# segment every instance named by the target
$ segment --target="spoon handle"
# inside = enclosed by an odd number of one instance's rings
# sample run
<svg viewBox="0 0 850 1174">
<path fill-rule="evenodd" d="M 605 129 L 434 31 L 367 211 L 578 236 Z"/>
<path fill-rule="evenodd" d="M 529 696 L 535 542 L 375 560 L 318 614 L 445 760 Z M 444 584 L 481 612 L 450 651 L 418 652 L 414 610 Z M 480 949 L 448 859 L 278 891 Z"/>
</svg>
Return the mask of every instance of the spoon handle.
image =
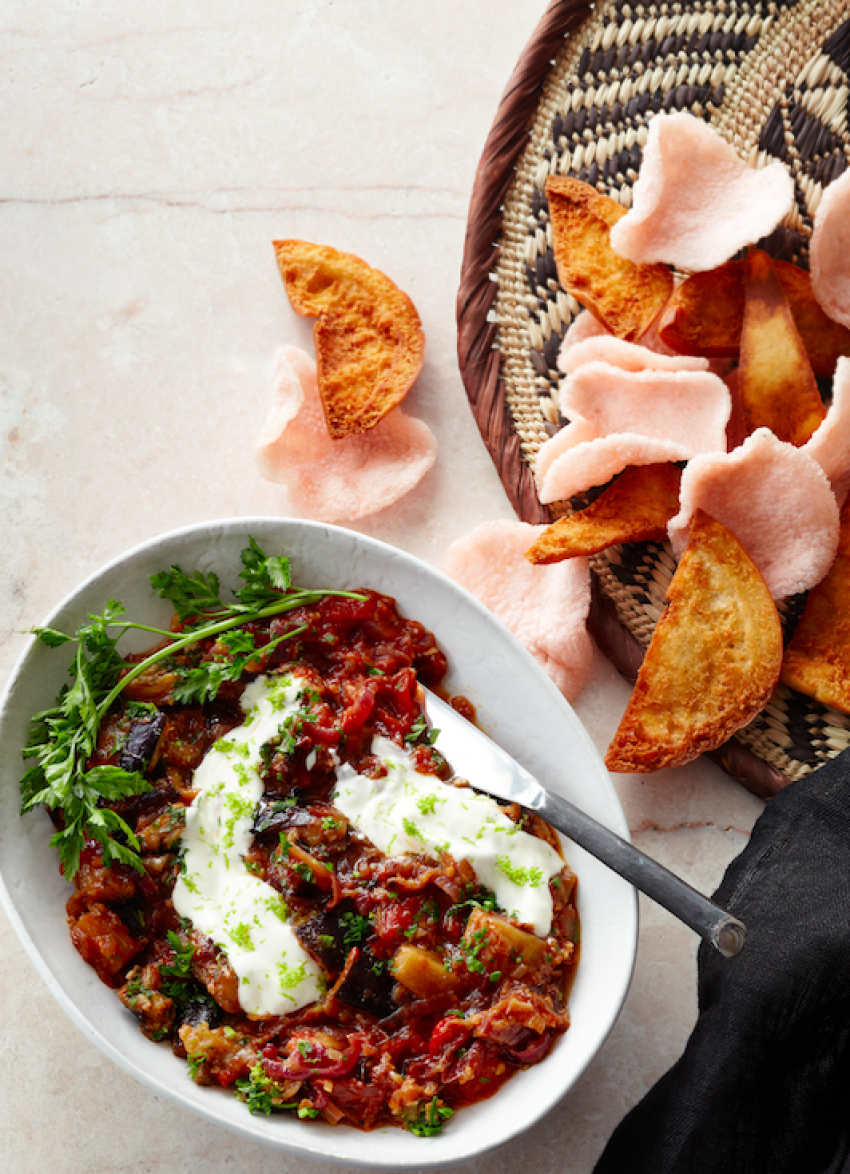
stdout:
<svg viewBox="0 0 850 1174">
<path fill-rule="evenodd" d="M 660 864 L 584 813 L 563 797 L 542 790 L 540 802 L 534 805 L 535 810 L 552 825 L 613 870 L 708 941 L 725 957 L 734 957 L 743 947 L 747 933 L 744 924 Z"/>
<path fill-rule="evenodd" d="M 546 789 L 522 766 L 486 735 L 429 690 L 420 687 L 421 699 L 430 720 L 439 731 L 437 746 L 445 755 L 454 770 L 477 790 L 517 803 L 538 813 L 553 826 L 694 930 L 726 957 L 733 957 L 743 948 L 746 932 L 744 924 L 719 907 L 684 881 L 561 796 Z"/>
</svg>

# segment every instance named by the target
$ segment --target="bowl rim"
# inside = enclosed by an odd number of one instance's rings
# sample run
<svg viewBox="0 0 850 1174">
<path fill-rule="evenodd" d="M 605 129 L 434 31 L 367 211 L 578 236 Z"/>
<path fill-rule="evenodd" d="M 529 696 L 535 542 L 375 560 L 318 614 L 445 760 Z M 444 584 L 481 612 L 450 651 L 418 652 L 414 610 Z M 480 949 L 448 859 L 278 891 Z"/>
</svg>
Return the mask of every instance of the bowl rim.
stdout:
<svg viewBox="0 0 850 1174">
<path fill-rule="evenodd" d="M 321 1134 L 313 1122 L 293 1139 L 269 1136 L 256 1127 L 259 1120 L 245 1109 L 245 1121 L 227 1121 L 216 1110 L 217 1096 L 201 1101 L 184 1091 L 165 1087 L 157 1076 L 124 1054 L 76 1003 L 40 951 L 16 905 L 6 881 L 3 859 L 0 855 L 0 900 L 22 945 L 47 987 L 70 1019 L 99 1050 L 136 1080 L 196 1115 L 239 1136 L 302 1157 L 355 1168 L 425 1170 L 463 1163 L 502 1146 L 537 1124 L 574 1087 L 605 1042 L 621 1011 L 634 973 L 638 925 L 638 897 L 630 885 L 621 897 L 622 937 L 627 963 L 623 966 L 607 1014 L 598 1017 L 597 1042 L 577 1067 L 568 1085 L 540 1101 L 533 1116 L 510 1123 L 503 1134 L 474 1141 L 475 1130 L 456 1128 L 431 1141 L 453 1141 L 429 1152 L 418 1137 L 409 1159 L 393 1154 L 387 1161 L 343 1152 L 332 1143 L 339 1130 Z M 587 731 L 549 677 L 507 628 L 478 600 L 441 571 L 416 556 L 373 537 L 342 527 L 301 519 L 260 515 L 207 520 L 170 530 L 140 542 L 106 562 L 72 589 L 53 607 L 41 626 L 50 626 L 58 616 L 75 605 L 109 575 L 133 560 L 140 560 L 158 549 L 217 532 L 225 538 L 239 532 L 245 537 L 256 529 L 292 528 L 332 542 L 352 542 L 385 558 L 397 559 L 417 573 L 463 595 L 465 605 L 500 632 L 500 639 L 509 641 L 540 689 L 556 696 L 569 722 L 570 732 L 601 768 L 603 784 L 607 779 L 608 825 L 628 840 L 630 832 L 616 790 Z M 31 634 L 14 664 L 0 696 L 0 745 L 5 740 L 7 720 L 18 684 L 24 679 L 39 641 Z M 413 1137 L 389 1126 L 367 1133 L 351 1128 L 344 1135 L 367 1140 L 385 1132 Z M 469 1121 L 475 1105 L 459 1111 L 460 1121 Z M 570 856 L 582 854 L 575 844 L 569 843 Z M 324 1136 L 332 1140 L 330 1145 L 321 1144 Z M 116 997 L 115 1008 L 124 1011 Z M 203 1089 L 217 1093 L 225 1090 Z"/>
</svg>

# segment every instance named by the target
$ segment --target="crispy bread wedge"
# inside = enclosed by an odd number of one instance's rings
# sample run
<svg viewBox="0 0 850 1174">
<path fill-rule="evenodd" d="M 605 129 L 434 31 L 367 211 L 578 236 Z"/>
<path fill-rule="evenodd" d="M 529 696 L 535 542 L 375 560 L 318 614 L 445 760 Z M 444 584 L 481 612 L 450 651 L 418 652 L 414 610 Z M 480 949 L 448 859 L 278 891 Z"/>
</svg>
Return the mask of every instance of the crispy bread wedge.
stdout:
<svg viewBox="0 0 850 1174">
<path fill-rule="evenodd" d="M 842 509 L 838 552 L 832 567 L 823 580 L 809 592 L 805 607 L 793 637 L 786 649 L 781 676 L 784 684 L 824 704 L 850 714 L 850 497 Z"/>
<path fill-rule="evenodd" d="M 314 335 L 317 359 L 319 392 L 330 437 L 337 439 L 369 430 L 398 405 L 409 391 L 423 364 L 424 335 L 414 303 L 385 275 L 354 255 L 299 240 L 274 241 L 275 254 L 290 302 L 297 314 L 317 318 Z"/>
<path fill-rule="evenodd" d="M 744 282 L 745 302 L 737 386 L 745 433 L 750 434 L 760 427 L 768 427 L 778 439 L 799 446 L 806 442 L 824 419 L 826 412 L 804 347 L 770 258 L 764 251 L 752 249 L 744 262 Z"/>
<path fill-rule="evenodd" d="M 782 634 L 777 609 L 760 573 L 737 539 L 725 527 L 698 510 L 691 525 L 689 540 L 668 590 L 666 610 L 657 624 L 626 711 L 604 760 L 610 770 L 645 773 L 686 763 L 723 743 L 738 729 L 747 724 L 767 704 L 778 679 L 782 662 Z"/>
<path fill-rule="evenodd" d="M 561 518 L 545 530 L 526 553 L 526 559 L 535 564 L 549 564 L 569 558 L 595 554 L 615 544 L 665 539 L 667 531 L 667 522 L 678 512 L 681 469 L 671 462 L 639 466 L 630 466 L 588 506 L 568 517 Z"/>
<path fill-rule="evenodd" d="M 642 336 L 658 315 L 673 292 L 672 270 L 661 264 L 635 264 L 618 255 L 609 245 L 610 228 L 627 213 L 616 201 L 600 194 L 589 185 L 569 177 L 553 176 L 546 183 L 553 238 L 553 247 L 559 279 L 563 287 L 588 309 L 617 337 L 633 342 Z"/>
<path fill-rule="evenodd" d="M 735 358 L 739 353 L 744 309 L 743 261 L 732 261 L 710 271 L 693 274 L 677 288 L 659 320 L 658 333 L 663 342 L 678 353 L 716 358 Z M 774 262 L 774 268 L 816 377 L 832 377 L 838 357 L 850 354 L 850 330 L 829 318 L 821 308 L 813 294 L 809 274 L 790 262 Z"/>
</svg>

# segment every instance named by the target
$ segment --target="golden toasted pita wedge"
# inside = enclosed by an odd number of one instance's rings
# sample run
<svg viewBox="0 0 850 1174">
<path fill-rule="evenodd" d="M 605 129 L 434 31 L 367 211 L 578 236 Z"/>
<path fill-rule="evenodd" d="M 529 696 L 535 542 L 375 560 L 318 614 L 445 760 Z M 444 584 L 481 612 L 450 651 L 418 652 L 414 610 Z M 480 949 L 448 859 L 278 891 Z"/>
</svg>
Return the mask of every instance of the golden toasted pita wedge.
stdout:
<svg viewBox="0 0 850 1174">
<path fill-rule="evenodd" d="M 554 255 L 561 285 L 598 318 L 612 334 L 627 341 L 635 341 L 642 336 L 658 315 L 673 291 L 672 271 L 663 264 L 635 264 L 618 255 L 609 244 L 610 228 L 627 212 L 616 201 L 600 194 L 589 185 L 569 177 L 554 176 L 547 179 L 546 188 L 552 227 Z"/>
<path fill-rule="evenodd" d="M 793 637 L 786 649 L 781 676 L 784 684 L 824 704 L 850 714 L 850 497 L 842 509 L 838 551 L 832 567 L 824 579 L 809 592 L 804 610 Z"/>
<path fill-rule="evenodd" d="M 834 375 L 838 357 L 850 356 L 850 329 L 828 317 L 821 307 L 813 292 L 809 273 L 788 262 L 774 262 L 774 268 L 784 292 L 796 326 L 802 339 L 814 373 L 818 377 L 830 378 Z"/>
<path fill-rule="evenodd" d="M 641 466 L 630 466 L 587 507 L 568 517 L 559 519 L 544 531 L 526 553 L 526 559 L 535 564 L 549 564 L 569 558 L 595 554 L 615 544 L 642 541 L 661 541 L 666 537 L 667 523 L 678 511 L 681 470 L 671 462 Z"/>
<path fill-rule="evenodd" d="M 314 340 L 316 348 L 319 392 L 330 437 L 337 439 L 369 430 L 403 400 L 421 369 L 424 352 L 424 337 L 419 316 L 411 300 L 385 275 L 356 256 L 299 240 L 274 241 L 279 268 L 293 309 L 302 316 L 315 317 Z"/>
<path fill-rule="evenodd" d="M 745 431 L 749 434 L 762 426 L 768 427 L 781 440 L 799 446 L 806 442 L 824 419 L 826 412 L 806 352 L 769 256 L 764 251 L 752 249 L 744 262 L 744 282 L 745 302 L 738 376 L 738 393 Z"/>
<path fill-rule="evenodd" d="M 702 511 L 696 511 L 687 545 L 668 590 L 666 610 L 657 624 L 621 724 L 604 758 L 610 770 L 644 773 L 688 762 L 721 744 L 765 707 L 777 682 L 782 664 L 782 633 L 776 606 L 757 568 L 735 537 L 724 527 Z"/>
<path fill-rule="evenodd" d="M 658 333 L 663 342 L 678 353 L 716 358 L 735 358 L 739 352 L 744 309 L 743 261 L 731 261 L 715 269 L 691 275 L 675 291 L 659 320 Z M 820 307 L 812 291 L 809 273 L 788 262 L 774 262 L 774 268 L 816 377 L 832 377 L 838 357 L 850 355 L 850 330 L 829 318 Z"/>
<path fill-rule="evenodd" d="M 699 355 L 711 358 L 736 358 L 739 351 L 744 308 L 743 263 L 738 261 L 726 263 L 714 269 L 691 275 L 677 287 L 658 321 L 658 335 L 663 343 L 678 353 L 688 355 Z"/>
</svg>

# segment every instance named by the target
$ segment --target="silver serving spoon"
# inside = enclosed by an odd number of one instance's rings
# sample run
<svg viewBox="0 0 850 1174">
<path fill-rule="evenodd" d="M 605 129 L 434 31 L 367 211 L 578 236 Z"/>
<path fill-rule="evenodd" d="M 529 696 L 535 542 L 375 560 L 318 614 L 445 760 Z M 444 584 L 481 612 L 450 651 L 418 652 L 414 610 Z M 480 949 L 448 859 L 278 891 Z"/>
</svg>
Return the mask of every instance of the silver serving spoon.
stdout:
<svg viewBox="0 0 850 1174">
<path fill-rule="evenodd" d="M 429 690 L 422 688 L 422 702 L 430 722 L 439 732 L 438 747 L 457 775 L 467 780 L 475 789 L 521 805 L 537 813 L 553 826 L 694 930 L 726 957 L 734 957 L 743 947 L 747 933 L 744 924 L 726 912 L 674 874 L 580 810 L 567 800 L 546 790 L 520 765 L 487 736 Z"/>
</svg>

